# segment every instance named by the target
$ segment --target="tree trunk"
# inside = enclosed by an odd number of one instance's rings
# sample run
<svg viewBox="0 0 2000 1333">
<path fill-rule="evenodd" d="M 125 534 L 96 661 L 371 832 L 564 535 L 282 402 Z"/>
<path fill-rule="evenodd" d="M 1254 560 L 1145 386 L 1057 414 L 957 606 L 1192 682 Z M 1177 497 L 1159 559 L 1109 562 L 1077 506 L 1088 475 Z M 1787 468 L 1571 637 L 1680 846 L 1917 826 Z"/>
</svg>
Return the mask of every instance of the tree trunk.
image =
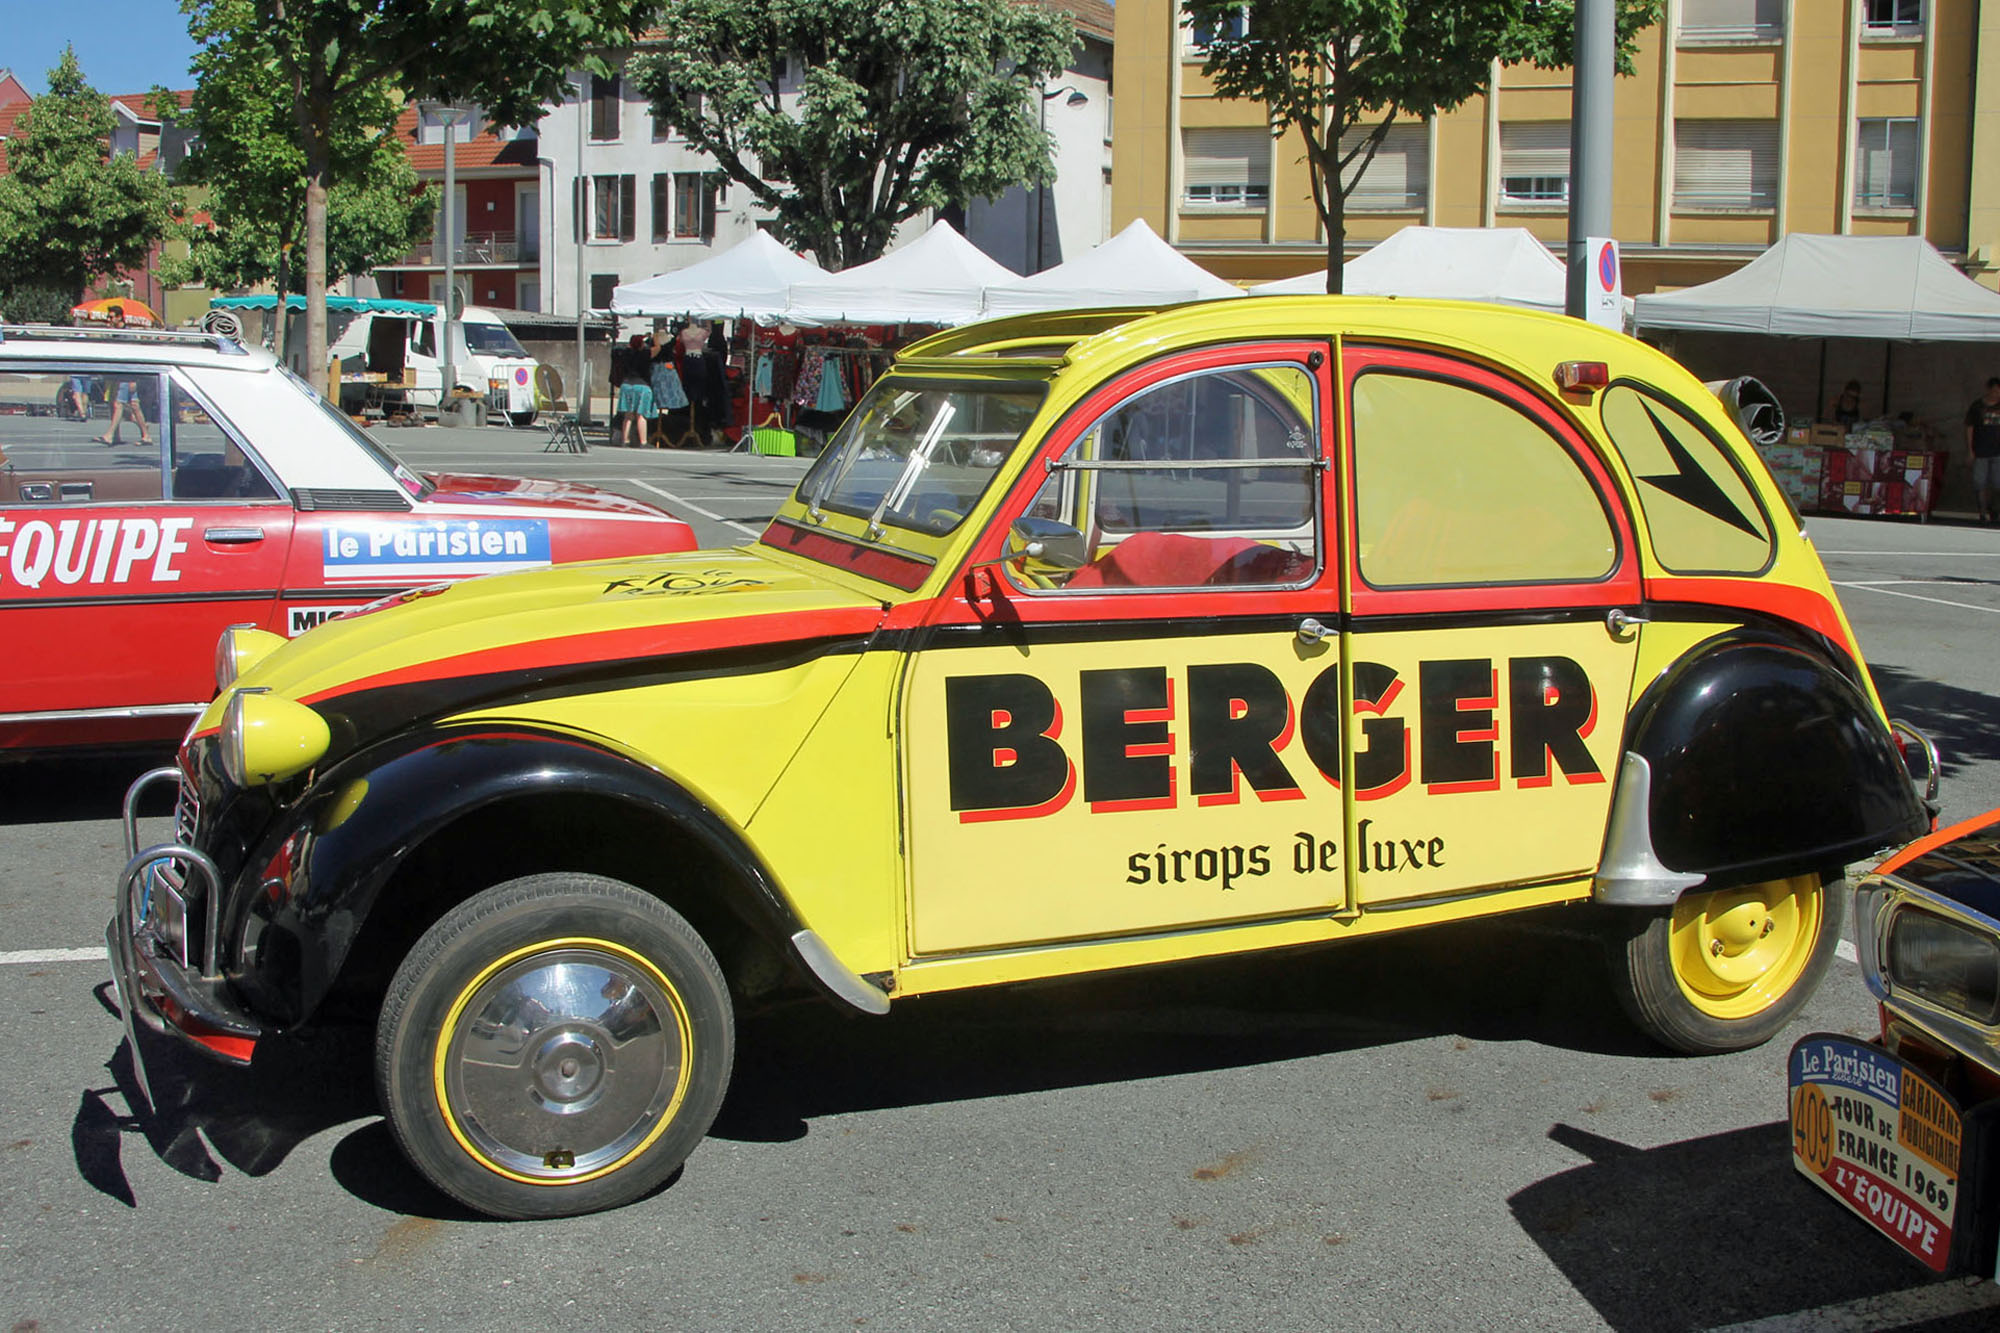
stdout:
<svg viewBox="0 0 2000 1333">
<path fill-rule="evenodd" d="M 273 311 L 272 349 L 280 363 L 284 363 L 288 328 L 286 297 L 290 275 L 290 249 L 288 245 L 280 244 L 276 272 L 277 303 Z"/>
<path fill-rule="evenodd" d="M 324 381 L 327 355 L 326 276 L 327 167 L 323 142 L 316 152 L 309 152 L 306 203 L 306 238 L 307 252 L 304 300 L 305 304 L 306 336 L 302 375 L 310 383 L 317 385 Z"/>
</svg>

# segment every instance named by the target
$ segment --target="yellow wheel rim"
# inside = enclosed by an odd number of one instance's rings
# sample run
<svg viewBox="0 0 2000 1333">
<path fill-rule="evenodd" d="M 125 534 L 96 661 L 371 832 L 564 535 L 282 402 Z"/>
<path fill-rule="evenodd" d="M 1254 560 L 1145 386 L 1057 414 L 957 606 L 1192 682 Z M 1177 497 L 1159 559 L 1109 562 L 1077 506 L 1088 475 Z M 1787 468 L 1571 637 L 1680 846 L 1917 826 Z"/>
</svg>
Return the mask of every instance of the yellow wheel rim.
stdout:
<svg viewBox="0 0 2000 1333">
<path fill-rule="evenodd" d="M 1676 980 L 1685 998 L 1704 1014 L 1726 1021 L 1751 1017 L 1765 1010 L 1788 994 L 1809 966 L 1825 922 L 1825 891 L 1818 877 L 1810 874 L 1714 892 L 1685 894 L 1675 906 L 1671 922 L 1670 955 Z"/>
<path fill-rule="evenodd" d="M 538 1186 L 578 1185 L 611 1174 L 642 1155 L 672 1125 L 691 1083 L 694 1053 L 692 1022 L 678 989 L 652 961 L 620 943 L 596 938 L 568 937 L 531 944 L 492 961 L 460 990 L 437 1036 L 431 1063 L 432 1089 L 445 1125 L 462 1149 L 482 1166 L 513 1181 Z M 621 1051 L 655 1054 L 657 1062 L 637 1085 L 638 1104 L 599 1108 L 607 1076 L 623 1075 Z M 585 1145 L 566 1146 L 565 1132 L 584 1135 Z M 533 983 L 540 993 L 516 993 L 522 980 Z M 602 1109 L 613 1113 L 602 1116 L 593 1136 L 592 1114 Z M 468 1042 L 480 1043 L 482 1054 L 468 1051 Z M 566 1011 L 562 999 L 583 1001 Z"/>
</svg>

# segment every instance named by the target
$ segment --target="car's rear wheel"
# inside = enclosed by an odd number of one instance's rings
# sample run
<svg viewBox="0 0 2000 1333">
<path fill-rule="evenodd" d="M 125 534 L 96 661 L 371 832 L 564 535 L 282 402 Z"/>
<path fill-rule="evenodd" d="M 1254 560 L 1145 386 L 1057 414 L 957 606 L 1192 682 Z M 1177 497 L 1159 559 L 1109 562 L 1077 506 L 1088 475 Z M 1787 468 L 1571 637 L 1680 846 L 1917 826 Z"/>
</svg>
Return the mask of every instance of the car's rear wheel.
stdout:
<svg viewBox="0 0 2000 1333">
<path fill-rule="evenodd" d="M 1838 943 L 1845 884 L 1809 874 L 1731 888 L 1686 894 L 1670 909 L 1629 917 L 1614 954 L 1614 974 L 1621 1001 L 1638 1027 L 1670 1048 L 1694 1055 L 1752 1048 L 1772 1038 L 1811 996 L 1828 968 Z"/>
<path fill-rule="evenodd" d="M 423 936 L 395 974 L 378 1021 L 376 1067 L 379 1090 L 393 1131 L 409 1159 L 437 1188 L 482 1213 L 513 1218 L 560 1216 L 616 1207 L 647 1194 L 667 1179 L 704 1136 L 721 1102 L 733 1063 L 733 1020 L 727 986 L 713 955 L 686 920 L 661 902 L 623 883 L 590 875 L 547 873 L 501 884 L 459 905 Z"/>
</svg>

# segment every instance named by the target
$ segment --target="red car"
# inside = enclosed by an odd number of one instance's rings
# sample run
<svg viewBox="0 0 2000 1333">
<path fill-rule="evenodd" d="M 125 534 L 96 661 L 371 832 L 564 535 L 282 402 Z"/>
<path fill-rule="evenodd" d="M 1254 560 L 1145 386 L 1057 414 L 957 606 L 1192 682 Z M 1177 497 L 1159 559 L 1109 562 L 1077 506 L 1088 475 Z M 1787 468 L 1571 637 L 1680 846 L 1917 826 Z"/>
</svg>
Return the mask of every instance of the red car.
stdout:
<svg viewBox="0 0 2000 1333">
<path fill-rule="evenodd" d="M 562 562 L 694 549 L 692 529 L 657 508 L 604 491 L 568 483 L 479 476 L 421 476 L 402 464 L 266 353 L 212 336 L 0 327 L 0 634 L 9 659 L 0 698 L 0 757 L 59 747 L 132 744 L 177 738 L 214 693 L 214 647 L 223 628 L 244 623 L 294 637 L 333 615 L 413 587 Z"/>
</svg>

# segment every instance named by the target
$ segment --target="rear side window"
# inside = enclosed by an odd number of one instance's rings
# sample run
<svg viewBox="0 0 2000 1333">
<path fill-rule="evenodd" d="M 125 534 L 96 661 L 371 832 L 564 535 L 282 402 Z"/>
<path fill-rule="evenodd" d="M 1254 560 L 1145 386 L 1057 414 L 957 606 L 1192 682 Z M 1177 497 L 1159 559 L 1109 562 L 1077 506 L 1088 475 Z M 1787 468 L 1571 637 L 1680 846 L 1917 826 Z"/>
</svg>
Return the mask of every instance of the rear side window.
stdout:
<svg viewBox="0 0 2000 1333">
<path fill-rule="evenodd" d="M 99 365 L 83 370 L 0 369 L 0 505 L 33 505 L 157 501 L 163 498 L 161 451 L 161 377 L 156 366 Z"/>
<path fill-rule="evenodd" d="M 1374 370 L 1357 377 L 1351 393 L 1359 574 L 1377 588 L 1592 581 L 1608 576 L 1617 561 L 1616 541 L 1609 515 L 1577 460 L 1539 421 L 1505 401 L 1453 380 Z"/>
<path fill-rule="evenodd" d="M 1612 386 L 1602 398 L 1601 412 L 1606 431 L 1634 477 L 1654 553 L 1664 568 L 1676 573 L 1757 573 L 1766 568 L 1773 554 L 1770 523 L 1745 478 L 1718 441 L 1669 400 L 1623 382 Z"/>
</svg>

